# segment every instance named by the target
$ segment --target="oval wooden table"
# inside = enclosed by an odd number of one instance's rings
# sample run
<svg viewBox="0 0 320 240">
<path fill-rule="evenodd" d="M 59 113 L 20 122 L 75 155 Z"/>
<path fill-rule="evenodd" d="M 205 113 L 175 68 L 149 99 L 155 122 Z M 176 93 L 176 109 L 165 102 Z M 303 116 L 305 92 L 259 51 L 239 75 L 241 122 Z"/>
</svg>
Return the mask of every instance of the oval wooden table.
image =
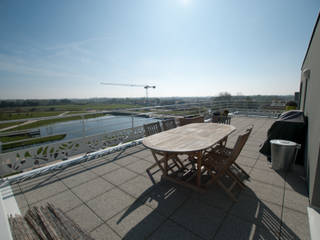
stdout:
<svg viewBox="0 0 320 240">
<path fill-rule="evenodd" d="M 143 145 L 151 150 L 154 157 L 160 168 L 163 172 L 163 177 L 174 182 L 187 186 L 197 190 L 203 190 L 201 187 L 201 171 L 203 152 L 221 141 L 230 135 L 230 134 L 237 129 L 231 125 L 212 123 L 193 123 L 166 131 L 144 138 Z M 190 156 L 194 156 L 197 161 L 196 174 L 196 185 L 188 183 L 177 178 L 176 173 L 169 177 L 168 172 L 168 161 L 171 159 L 180 162 L 177 156 L 180 154 L 186 154 Z M 161 160 L 157 159 L 157 154 L 162 156 Z M 164 168 L 159 163 L 164 162 Z"/>
</svg>

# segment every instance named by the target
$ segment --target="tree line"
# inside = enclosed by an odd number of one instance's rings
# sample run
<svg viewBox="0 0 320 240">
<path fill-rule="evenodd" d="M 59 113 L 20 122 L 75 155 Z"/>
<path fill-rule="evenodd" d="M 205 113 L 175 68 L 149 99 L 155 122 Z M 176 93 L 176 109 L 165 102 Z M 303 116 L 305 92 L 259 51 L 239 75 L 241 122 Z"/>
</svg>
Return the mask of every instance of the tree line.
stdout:
<svg viewBox="0 0 320 240">
<path fill-rule="evenodd" d="M 71 104 L 72 102 L 71 100 L 67 99 L 54 99 L 50 100 L 1 100 L 0 103 L 0 108 L 17 107 L 26 107 L 45 106 L 60 105 Z"/>
</svg>

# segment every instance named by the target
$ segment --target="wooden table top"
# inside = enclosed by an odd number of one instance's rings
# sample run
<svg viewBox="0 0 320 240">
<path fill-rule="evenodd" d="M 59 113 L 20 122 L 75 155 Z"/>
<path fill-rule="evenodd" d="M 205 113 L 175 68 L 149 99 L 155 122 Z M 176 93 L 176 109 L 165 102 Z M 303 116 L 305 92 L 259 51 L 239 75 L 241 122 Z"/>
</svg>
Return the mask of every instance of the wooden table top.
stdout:
<svg viewBox="0 0 320 240">
<path fill-rule="evenodd" d="M 230 125 L 211 123 L 193 123 L 166 131 L 144 138 L 143 145 L 148 148 L 158 151 L 167 152 L 183 153 L 184 152 L 193 152 L 203 150 L 211 147 L 230 134 L 237 129 L 234 126 Z"/>
</svg>

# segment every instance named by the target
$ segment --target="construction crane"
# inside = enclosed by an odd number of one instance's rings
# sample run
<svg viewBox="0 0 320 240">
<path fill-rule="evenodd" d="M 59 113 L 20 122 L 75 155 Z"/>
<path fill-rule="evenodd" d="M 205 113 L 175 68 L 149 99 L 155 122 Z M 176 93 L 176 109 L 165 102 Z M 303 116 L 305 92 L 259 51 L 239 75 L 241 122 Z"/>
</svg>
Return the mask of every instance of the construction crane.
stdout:
<svg viewBox="0 0 320 240">
<path fill-rule="evenodd" d="M 102 85 L 120 86 L 136 87 L 141 87 L 145 88 L 146 92 L 146 103 L 148 100 L 148 89 L 151 88 L 155 89 L 156 87 L 157 86 L 145 85 L 129 84 L 113 83 L 109 83 L 101 82 Z"/>
</svg>

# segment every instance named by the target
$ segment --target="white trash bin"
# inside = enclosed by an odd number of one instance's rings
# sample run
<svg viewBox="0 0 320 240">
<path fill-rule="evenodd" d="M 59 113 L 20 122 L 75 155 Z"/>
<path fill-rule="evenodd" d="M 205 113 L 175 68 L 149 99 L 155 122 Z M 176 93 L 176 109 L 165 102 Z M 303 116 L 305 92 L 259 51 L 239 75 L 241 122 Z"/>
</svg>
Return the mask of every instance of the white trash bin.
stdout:
<svg viewBox="0 0 320 240">
<path fill-rule="evenodd" d="M 291 141 L 286 140 L 274 139 L 275 140 L 270 140 L 271 146 L 271 153 L 272 169 L 277 170 L 282 170 L 286 171 L 290 168 L 291 164 L 295 162 L 296 157 L 298 150 L 299 148 L 300 150 L 301 145 Z"/>
</svg>

